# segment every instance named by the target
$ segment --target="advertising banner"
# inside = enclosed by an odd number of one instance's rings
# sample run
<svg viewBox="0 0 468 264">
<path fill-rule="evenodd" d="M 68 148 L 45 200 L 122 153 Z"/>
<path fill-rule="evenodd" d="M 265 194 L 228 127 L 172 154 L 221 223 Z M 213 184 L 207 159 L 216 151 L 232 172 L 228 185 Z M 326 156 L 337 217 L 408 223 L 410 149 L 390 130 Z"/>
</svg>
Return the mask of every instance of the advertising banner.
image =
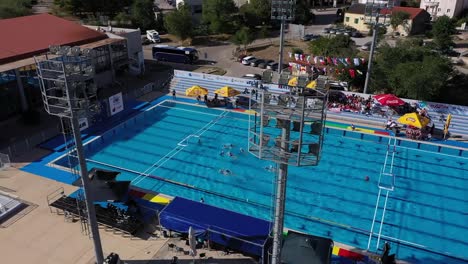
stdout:
<svg viewBox="0 0 468 264">
<path fill-rule="evenodd" d="M 80 131 L 82 131 L 87 128 L 89 127 L 88 119 L 85 117 L 83 118 L 79 118 L 78 122 L 79 122 Z"/>
<path fill-rule="evenodd" d="M 123 111 L 124 107 L 122 94 L 121 92 L 119 93 L 114 95 L 110 97 L 109 98 L 109 104 L 110 112 L 111 116 L 112 116 L 122 111 Z"/>
</svg>

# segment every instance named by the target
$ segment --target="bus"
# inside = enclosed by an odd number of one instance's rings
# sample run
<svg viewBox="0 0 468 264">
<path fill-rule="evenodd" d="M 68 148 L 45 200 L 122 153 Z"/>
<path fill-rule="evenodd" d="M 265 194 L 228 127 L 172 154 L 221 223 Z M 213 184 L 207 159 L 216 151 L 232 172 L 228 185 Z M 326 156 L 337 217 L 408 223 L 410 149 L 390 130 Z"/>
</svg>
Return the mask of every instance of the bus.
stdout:
<svg viewBox="0 0 468 264">
<path fill-rule="evenodd" d="M 176 47 L 165 45 L 155 45 L 152 49 L 153 58 L 157 61 L 165 61 L 170 62 L 181 63 L 192 64 L 198 60 L 198 52 L 195 48 L 180 47 Z"/>
</svg>

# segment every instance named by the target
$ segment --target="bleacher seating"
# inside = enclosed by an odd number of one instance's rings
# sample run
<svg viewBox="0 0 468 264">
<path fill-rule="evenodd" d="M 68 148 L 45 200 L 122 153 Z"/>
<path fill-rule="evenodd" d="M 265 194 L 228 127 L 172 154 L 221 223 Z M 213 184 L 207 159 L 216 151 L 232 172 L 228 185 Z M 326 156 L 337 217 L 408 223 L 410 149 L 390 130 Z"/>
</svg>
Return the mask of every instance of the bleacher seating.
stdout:
<svg viewBox="0 0 468 264">
<path fill-rule="evenodd" d="M 100 224 L 118 231 L 134 235 L 142 226 L 142 222 L 134 216 L 130 215 L 128 211 L 121 209 L 109 203 L 106 209 L 97 203 L 95 206 L 97 222 Z M 84 210 L 80 208 L 85 208 L 84 202 L 75 198 L 66 196 L 63 196 L 51 203 L 50 206 L 54 207 L 65 212 L 78 217 L 82 216 L 87 217 Z M 77 204 L 80 203 L 80 206 Z"/>
<path fill-rule="evenodd" d="M 180 94 L 185 94 L 185 90 L 195 85 L 198 85 L 209 90 L 209 97 L 214 97 L 214 91 L 226 85 L 226 83 L 208 80 L 194 79 L 179 77 L 174 77 L 171 81 L 170 88 Z M 343 112 L 337 113 L 328 111 L 327 116 L 333 118 L 339 119 L 348 122 L 358 122 L 367 123 L 384 128 L 386 124 L 387 118 L 377 114 L 367 116 L 363 114 L 347 112 Z M 452 117 L 451 125 L 449 130 L 452 135 L 459 135 L 468 136 L 468 116 L 454 114 Z M 428 114 L 432 119 L 436 127 L 436 128 L 443 129 L 444 125 L 444 121 L 439 120 L 441 114 L 434 112 L 429 112 Z M 239 85 L 228 85 L 243 92 L 245 88 L 252 89 L 252 87 L 250 87 Z M 394 119 L 399 118 L 396 115 Z"/>
</svg>

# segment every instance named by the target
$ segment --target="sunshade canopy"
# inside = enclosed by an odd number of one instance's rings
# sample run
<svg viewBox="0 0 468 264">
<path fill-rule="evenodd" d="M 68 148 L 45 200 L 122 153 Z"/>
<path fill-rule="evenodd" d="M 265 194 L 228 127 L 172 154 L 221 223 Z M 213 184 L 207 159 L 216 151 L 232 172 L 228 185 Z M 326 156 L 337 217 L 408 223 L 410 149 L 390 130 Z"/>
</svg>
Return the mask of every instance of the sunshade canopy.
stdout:
<svg viewBox="0 0 468 264">
<path fill-rule="evenodd" d="M 185 93 L 186 93 L 186 96 L 196 97 L 197 96 L 203 96 L 208 94 L 208 90 L 207 89 L 197 85 L 196 85 L 187 89 Z"/>
<path fill-rule="evenodd" d="M 288 82 L 288 86 L 297 86 L 298 82 L 298 78 L 296 77 L 291 78 Z"/>
<path fill-rule="evenodd" d="M 429 124 L 430 120 L 429 118 L 422 116 L 416 113 L 409 113 L 400 117 L 397 121 L 402 124 L 408 125 L 419 128 L 422 128 Z"/>
<path fill-rule="evenodd" d="M 405 104 L 405 102 L 396 96 L 392 94 L 382 94 L 378 95 L 375 95 L 374 98 L 381 104 L 385 106 L 400 106 Z"/>
<path fill-rule="evenodd" d="M 214 93 L 220 95 L 218 96 L 227 97 L 232 97 L 242 93 L 237 90 L 233 88 L 228 86 L 225 86 L 215 91 Z"/>
<path fill-rule="evenodd" d="M 315 89 L 317 85 L 317 83 L 314 79 L 314 81 L 309 82 L 306 87 L 307 88 Z"/>
</svg>

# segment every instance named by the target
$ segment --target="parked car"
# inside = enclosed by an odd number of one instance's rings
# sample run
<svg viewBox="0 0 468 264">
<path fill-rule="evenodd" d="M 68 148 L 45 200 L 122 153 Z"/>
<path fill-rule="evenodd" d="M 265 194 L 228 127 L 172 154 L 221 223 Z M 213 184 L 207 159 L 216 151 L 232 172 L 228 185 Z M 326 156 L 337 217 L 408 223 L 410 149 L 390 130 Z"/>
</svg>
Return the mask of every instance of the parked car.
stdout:
<svg viewBox="0 0 468 264">
<path fill-rule="evenodd" d="M 272 61 L 271 62 L 267 64 L 266 68 L 268 69 L 272 69 L 272 65 L 277 64 L 279 63 L 276 63 L 278 62 Z"/>
<path fill-rule="evenodd" d="M 238 56 L 237 60 L 238 62 L 242 62 L 242 60 L 246 57 L 248 57 L 244 54 L 242 54 Z"/>
<path fill-rule="evenodd" d="M 255 67 L 256 67 L 261 63 L 266 61 L 263 59 L 257 59 L 253 61 L 252 61 L 250 65 L 250 66 Z"/>
<path fill-rule="evenodd" d="M 330 31 L 332 28 L 327 27 L 323 29 L 322 32 L 322 33 L 326 34 L 330 33 Z"/>
<path fill-rule="evenodd" d="M 279 63 L 276 62 L 271 65 L 271 70 L 276 71 L 278 69 Z M 290 66 L 288 64 L 283 64 L 282 69 L 286 69 Z"/>
<path fill-rule="evenodd" d="M 251 79 L 257 80 L 261 80 L 262 78 L 263 77 L 259 74 L 246 74 L 242 76 L 242 78 Z"/>
<path fill-rule="evenodd" d="M 336 30 L 336 34 L 339 35 L 343 35 L 347 32 L 346 29 L 342 28 L 340 28 Z"/>
<path fill-rule="evenodd" d="M 320 36 L 320 35 L 311 34 L 307 34 L 303 36 L 302 40 L 305 41 L 310 41 L 315 40 L 321 37 Z"/>
<path fill-rule="evenodd" d="M 370 50 L 372 43 L 373 42 L 368 42 L 366 43 L 361 46 L 360 45 L 360 49 L 365 51 Z"/>
<path fill-rule="evenodd" d="M 363 37 L 363 34 L 358 31 L 355 31 L 351 32 L 350 36 L 355 38 L 359 38 Z"/>
<path fill-rule="evenodd" d="M 258 64 L 258 67 L 262 69 L 266 69 L 268 64 L 274 62 L 274 60 L 265 60 L 265 61 Z"/>
<path fill-rule="evenodd" d="M 241 63 L 244 65 L 249 65 L 255 60 L 257 59 L 253 56 L 248 56 L 243 58 Z"/>
<path fill-rule="evenodd" d="M 332 29 L 329 30 L 329 34 L 336 34 L 337 30 L 332 28 Z"/>
</svg>

